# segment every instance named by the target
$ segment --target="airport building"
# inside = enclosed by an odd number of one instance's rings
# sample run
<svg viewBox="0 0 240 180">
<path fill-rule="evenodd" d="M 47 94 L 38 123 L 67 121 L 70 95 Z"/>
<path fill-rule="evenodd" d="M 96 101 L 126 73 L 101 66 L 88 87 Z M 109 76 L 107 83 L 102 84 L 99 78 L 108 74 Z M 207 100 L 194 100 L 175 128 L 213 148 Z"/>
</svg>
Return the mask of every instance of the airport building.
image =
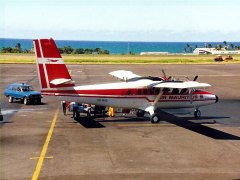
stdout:
<svg viewBox="0 0 240 180">
<path fill-rule="evenodd" d="M 232 54 L 240 54 L 240 50 L 226 50 L 225 48 L 221 48 L 221 50 L 217 50 L 216 48 L 197 48 L 192 52 L 195 54 L 212 54 L 217 55 Z"/>
</svg>

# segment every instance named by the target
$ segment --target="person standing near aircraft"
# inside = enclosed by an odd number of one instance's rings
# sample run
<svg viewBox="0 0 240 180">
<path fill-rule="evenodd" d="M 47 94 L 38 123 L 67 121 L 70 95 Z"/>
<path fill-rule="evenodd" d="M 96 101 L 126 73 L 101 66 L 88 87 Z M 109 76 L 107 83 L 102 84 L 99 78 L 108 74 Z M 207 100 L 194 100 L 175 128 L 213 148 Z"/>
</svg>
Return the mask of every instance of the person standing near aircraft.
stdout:
<svg viewBox="0 0 240 180">
<path fill-rule="evenodd" d="M 62 108 L 63 110 L 63 114 L 66 115 L 66 101 L 62 100 L 64 101 L 61 101 Z"/>
<path fill-rule="evenodd" d="M 76 117 L 77 119 L 79 115 L 78 112 L 78 103 L 76 102 L 71 102 L 70 104 L 70 108 L 72 108 L 73 116 L 71 117 L 75 120 Z"/>
</svg>

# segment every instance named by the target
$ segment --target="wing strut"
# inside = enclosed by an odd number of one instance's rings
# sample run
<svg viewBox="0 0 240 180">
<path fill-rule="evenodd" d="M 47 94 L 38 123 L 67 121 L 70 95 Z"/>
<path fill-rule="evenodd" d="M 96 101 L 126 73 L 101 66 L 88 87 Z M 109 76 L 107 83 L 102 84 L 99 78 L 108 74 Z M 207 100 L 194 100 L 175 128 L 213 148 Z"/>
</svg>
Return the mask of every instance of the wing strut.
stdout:
<svg viewBox="0 0 240 180">
<path fill-rule="evenodd" d="M 163 90 L 160 89 L 160 91 L 156 98 L 155 99 L 152 105 L 155 106 L 158 101 L 159 101 L 163 94 Z"/>
<path fill-rule="evenodd" d="M 160 89 L 160 91 L 156 98 L 155 99 L 151 106 L 147 106 L 149 107 L 145 108 L 145 111 L 149 112 L 150 116 L 154 116 L 152 115 L 154 114 L 156 109 L 156 105 L 159 100 L 162 96 L 164 91 Z"/>
</svg>

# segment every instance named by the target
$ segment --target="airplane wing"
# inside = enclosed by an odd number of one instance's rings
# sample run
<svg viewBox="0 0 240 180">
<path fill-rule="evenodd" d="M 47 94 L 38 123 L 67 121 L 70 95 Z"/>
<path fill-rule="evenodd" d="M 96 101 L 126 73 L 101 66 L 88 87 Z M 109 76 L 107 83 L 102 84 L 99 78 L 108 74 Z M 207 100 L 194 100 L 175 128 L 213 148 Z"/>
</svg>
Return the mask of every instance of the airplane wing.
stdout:
<svg viewBox="0 0 240 180">
<path fill-rule="evenodd" d="M 120 70 L 116 70 L 118 71 L 113 71 L 109 73 L 111 75 L 117 78 L 122 80 L 126 80 L 138 77 L 142 77 L 138 75 L 133 73 L 130 71 Z"/>
<path fill-rule="evenodd" d="M 160 88 L 176 88 L 180 89 L 187 88 L 202 88 L 209 87 L 212 85 L 205 83 L 201 83 L 194 81 L 176 81 L 172 82 L 166 81 L 168 82 L 161 82 L 156 84 L 156 83 L 149 86 Z"/>
</svg>

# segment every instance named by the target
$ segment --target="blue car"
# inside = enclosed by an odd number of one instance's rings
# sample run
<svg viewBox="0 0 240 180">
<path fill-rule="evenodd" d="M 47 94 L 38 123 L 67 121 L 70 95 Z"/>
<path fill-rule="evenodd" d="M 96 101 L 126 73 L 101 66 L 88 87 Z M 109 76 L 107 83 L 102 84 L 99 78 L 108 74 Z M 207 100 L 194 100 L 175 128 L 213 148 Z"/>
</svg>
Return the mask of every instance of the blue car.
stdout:
<svg viewBox="0 0 240 180">
<path fill-rule="evenodd" d="M 19 100 L 26 105 L 31 103 L 40 104 L 41 104 L 41 100 L 42 96 L 40 92 L 34 91 L 32 87 L 30 85 L 23 83 L 22 84 L 18 83 L 13 83 L 15 84 L 10 84 L 4 91 L 4 95 L 9 98 L 8 99 L 9 103 L 13 103 L 14 99 Z"/>
</svg>

